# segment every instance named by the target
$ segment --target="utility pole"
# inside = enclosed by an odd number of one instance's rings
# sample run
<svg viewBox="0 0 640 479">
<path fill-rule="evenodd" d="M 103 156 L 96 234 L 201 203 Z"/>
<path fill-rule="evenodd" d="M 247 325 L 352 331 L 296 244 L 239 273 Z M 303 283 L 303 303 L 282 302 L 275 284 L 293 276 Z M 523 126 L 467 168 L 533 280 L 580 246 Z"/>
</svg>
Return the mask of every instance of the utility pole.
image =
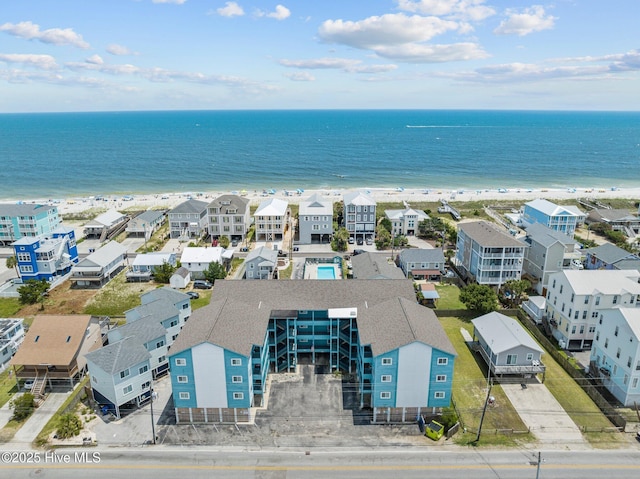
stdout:
<svg viewBox="0 0 640 479">
<path fill-rule="evenodd" d="M 151 418 L 152 438 L 152 442 L 155 446 L 156 442 L 155 425 L 153 408 L 153 404 L 154 400 L 157 396 L 153 388 L 153 381 L 151 381 L 150 396 L 150 406 Z"/>
<path fill-rule="evenodd" d="M 538 452 L 537 466 L 536 479 L 539 479 L 541 462 L 541 452 Z"/>
<path fill-rule="evenodd" d="M 480 422 L 478 429 L 477 436 L 474 442 L 478 442 L 480 438 L 484 419 L 488 404 L 493 383 L 492 380 L 489 385 L 486 398 L 481 417 Z"/>
</svg>

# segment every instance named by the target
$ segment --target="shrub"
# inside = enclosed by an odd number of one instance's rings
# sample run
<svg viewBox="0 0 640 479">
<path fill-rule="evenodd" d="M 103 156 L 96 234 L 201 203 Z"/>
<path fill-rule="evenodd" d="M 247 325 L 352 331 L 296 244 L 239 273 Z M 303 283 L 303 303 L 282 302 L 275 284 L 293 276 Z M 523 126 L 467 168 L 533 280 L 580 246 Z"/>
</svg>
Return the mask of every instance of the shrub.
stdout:
<svg viewBox="0 0 640 479">
<path fill-rule="evenodd" d="M 56 433 L 57 437 L 63 439 L 70 438 L 78 435 L 82 429 L 82 421 L 73 413 L 66 413 L 59 417 L 57 432 Z"/>
<path fill-rule="evenodd" d="M 13 414 L 12 419 L 19 421 L 25 420 L 27 418 L 32 414 L 35 408 L 34 397 L 32 393 L 27 392 L 21 396 L 10 401 L 9 406 L 13 410 Z"/>
</svg>

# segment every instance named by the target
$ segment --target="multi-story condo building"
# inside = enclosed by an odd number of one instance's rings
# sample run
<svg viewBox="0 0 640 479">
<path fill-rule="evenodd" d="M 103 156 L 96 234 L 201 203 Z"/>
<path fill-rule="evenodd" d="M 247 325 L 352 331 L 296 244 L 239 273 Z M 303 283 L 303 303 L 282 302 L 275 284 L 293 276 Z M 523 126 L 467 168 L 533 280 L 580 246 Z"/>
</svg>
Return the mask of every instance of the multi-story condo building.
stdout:
<svg viewBox="0 0 640 479">
<path fill-rule="evenodd" d="M 392 224 L 392 236 L 410 236 L 415 235 L 418 230 L 418 224 L 423 221 L 430 218 L 424 211 L 411 208 L 406 208 L 402 210 L 386 210 L 385 215 Z"/>
<path fill-rule="evenodd" d="M 44 279 L 51 283 L 55 283 L 57 279 L 69 274 L 73 265 L 77 264 L 79 260 L 74 230 L 61 226 L 46 235 L 41 235 L 37 237 L 22 237 L 13 243 L 19 275 L 23 281 Z"/>
<path fill-rule="evenodd" d="M 235 195 L 222 195 L 214 200 L 207 206 L 208 226 L 209 235 L 214 239 L 224 236 L 232 240 L 243 241 L 250 226 L 251 222 L 249 203 L 249 199 Z"/>
<path fill-rule="evenodd" d="M 462 223 L 458 226 L 457 245 L 455 261 L 461 272 L 466 279 L 471 279 L 479 284 L 483 284 L 499 288 L 507 281 L 521 279 L 524 256 L 526 246 L 507 233 L 500 230 L 495 226 L 485 221 Z"/>
<path fill-rule="evenodd" d="M 193 238 L 199 238 L 207 232 L 207 208 L 208 204 L 206 202 L 193 199 L 189 199 L 168 212 L 168 218 L 171 238 L 178 238 L 186 240 Z"/>
<path fill-rule="evenodd" d="M 329 200 L 324 199 L 319 195 L 315 194 L 306 201 L 300 202 L 298 220 L 299 244 L 329 243 L 333 234 L 333 202 Z"/>
<path fill-rule="evenodd" d="M 633 406 L 640 402 L 640 307 L 623 307 L 615 309 L 607 309 L 599 311 L 599 316 L 596 326 L 596 335 L 592 346 L 590 360 L 590 373 L 601 380 L 604 385 L 623 406 Z"/>
<path fill-rule="evenodd" d="M 282 240 L 287 229 L 290 218 L 290 210 L 288 206 L 288 202 L 277 198 L 272 198 L 262 202 L 254 213 L 254 221 L 256 229 L 256 241 L 277 241 Z"/>
<path fill-rule="evenodd" d="M 590 349 L 594 338 L 600 310 L 622 307 L 636 307 L 640 288 L 640 271 L 598 270 L 564 270 L 550 275 L 546 299 L 545 315 L 554 337 L 562 348 L 573 350 Z"/>
<path fill-rule="evenodd" d="M 551 229 L 539 223 L 535 223 L 529 226 L 526 231 L 526 236 L 520 239 L 526 246 L 523 267 L 523 279 L 528 279 L 538 294 L 545 295 L 550 274 L 566 269 L 583 269 L 580 250 L 578 248 L 578 243 L 566 234 Z"/>
<path fill-rule="evenodd" d="M 0 318 L 0 371 L 4 371 L 6 365 L 15 353 L 25 337 L 25 331 L 22 318 Z"/>
<path fill-rule="evenodd" d="M 23 237 L 36 237 L 49 234 L 60 226 L 61 220 L 56 206 L 43 205 L 37 204 L 0 204 L 0 244 L 5 245 Z"/>
<path fill-rule="evenodd" d="M 522 223 L 525 228 L 530 225 L 536 223 L 540 223 L 552 229 L 563 233 L 573 238 L 578 222 L 584 219 L 585 215 L 574 207 L 567 207 L 559 206 L 545 199 L 537 199 L 525 204 L 523 208 L 522 219 Z"/>
<path fill-rule="evenodd" d="M 352 192 L 344 195 L 343 200 L 343 217 L 344 225 L 351 237 L 363 239 L 364 240 L 368 238 L 374 239 L 376 226 L 376 209 L 377 205 L 374 199 L 368 195 L 360 192 Z"/>
<path fill-rule="evenodd" d="M 361 405 L 372 407 L 372 423 L 399 421 L 415 422 L 416 415 L 434 413 L 450 404 L 455 355 L 455 351 L 433 311 L 417 304 L 412 281 L 400 280 L 318 281 L 217 281 L 214 301 L 194 313 L 172 346 L 169 355 L 173 397 L 177 422 L 245 422 L 251 420 L 251 407 L 260 405 L 265 394 L 268 373 L 294 371 L 299 363 L 323 364 L 332 371 L 340 371 L 352 374 L 359 389 Z"/>
</svg>

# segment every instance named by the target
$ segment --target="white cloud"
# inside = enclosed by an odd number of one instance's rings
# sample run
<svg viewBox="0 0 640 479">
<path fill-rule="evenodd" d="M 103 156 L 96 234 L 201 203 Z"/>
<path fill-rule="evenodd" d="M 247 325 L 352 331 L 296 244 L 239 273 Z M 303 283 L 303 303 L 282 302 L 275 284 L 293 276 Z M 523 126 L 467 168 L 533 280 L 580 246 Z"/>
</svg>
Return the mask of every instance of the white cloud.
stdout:
<svg viewBox="0 0 640 479">
<path fill-rule="evenodd" d="M 107 46 L 106 51 L 111 54 L 113 55 L 120 56 L 132 55 L 133 53 L 128 47 L 116 44 L 111 44 Z"/>
<path fill-rule="evenodd" d="M 329 43 L 339 43 L 362 49 L 374 49 L 379 46 L 398 45 L 413 42 L 427 41 L 436 36 L 458 28 L 458 23 L 433 17 L 425 17 L 417 15 L 409 16 L 401 13 L 375 16 L 359 21 L 328 20 L 322 23 L 318 32 L 321 39 Z"/>
<path fill-rule="evenodd" d="M 480 21 L 493 15 L 496 13 L 493 8 L 485 5 L 485 0 L 397 0 L 399 10 L 426 15 L 442 16 L 459 19 L 475 21 Z"/>
<path fill-rule="evenodd" d="M 95 54 L 86 59 L 86 62 L 89 63 L 93 64 L 100 65 L 104 64 L 104 60 L 99 56 L 101 55 Z"/>
<path fill-rule="evenodd" d="M 54 56 L 43 54 L 0 54 L 0 62 L 9 63 L 16 63 L 28 66 L 32 66 L 44 70 L 53 70 L 58 68 Z"/>
<path fill-rule="evenodd" d="M 225 6 L 217 9 L 216 11 L 220 16 L 229 17 L 239 16 L 243 16 L 245 13 L 242 7 L 237 3 L 233 1 L 225 2 Z"/>
<path fill-rule="evenodd" d="M 159 4 L 176 4 L 180 5 L 184 4 L 187 0 L 152 0 L 152 3 Z"/>
<path fill-rule="evenodd" d="M 535 5 L 529 8 L 525 8 L 523 12 L 519 13 L 514 9 L 507 9 L 505 13 L 509 17 L 502 21 L 498 27 L 494 31 L 495 34 L 515 34 L 519 36 L 524 36 L 536 32 L 553 28 L 556 18 L 550 15 L 546 15 L 543 6 Z"/>
<path fill-rule="evenodd" d="M 380 47 L 375 50 L 378 55 L 392 60 L 411 63 L 436 63 L 456 61 L 463 61 L 488 58 L 490 56 L 480 47 L 474 43 L 461 43 L 440 45 L 432 44 L 413 44 Z"/>
<path fill-rule="evenodd" d="M 289 17 L 290 15 L 290 10 L 282 5 L 278 4 L 276 7 L 275 11 L 270 13 L 266 14 L 267 17 L 276 19 L 277 20 L 283 20 Z"/>
<path fill-rule="evenodd" d="M 279 61 L 279 64 L 286 67 L 305 69 L 336 69 L 351 73 L 382 73 L 394 70 L 398 67 L 392 64 L 382 65 L 364 65 L 361 60 L 357 60 L 340 58 L 318 58 L 320 59 L 302 60 L 290 60 L 284 59 Z"/>
<path fill-rule="evenodd" d="M 39 25 L 35 24 L 30 21 L 26 21 L 15 24 L 7 23 L 0 25 L 0 31 L 4 31 L 17 37 L 32 40 L 37 40 L 46 43 L 56 45 L 69 45 L 84 49 L 88 49 L 90 45 L 84 41 L 83 37 L 75 32 L 70 28 L 62 29 L 58 28 L 54 28 L 41 31 Z"/>
<path fill-rule="evenodd" d="M 293 81 L 300 81 L 304 82 L 315 81 L 315 77 L 308 72 L 295 72 L 291 73 L 286 73 L 284 76 L 288 78 Z"/>
</svg>

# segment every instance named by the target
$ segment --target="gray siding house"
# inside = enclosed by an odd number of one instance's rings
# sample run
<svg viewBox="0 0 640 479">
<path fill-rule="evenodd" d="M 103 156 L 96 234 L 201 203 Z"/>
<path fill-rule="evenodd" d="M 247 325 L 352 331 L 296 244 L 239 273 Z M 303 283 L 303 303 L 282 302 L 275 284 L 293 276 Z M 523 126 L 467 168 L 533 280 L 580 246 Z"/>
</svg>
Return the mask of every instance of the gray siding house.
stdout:
<svg viewBox="0 0 640 479">
<path fill-rule="evenodd" d="M 344 205 L 343 212 L 343 219 L 344 225 L 351 237 L 364 239 L 368 238 L 375 239 L 376 215 L 376 210 L 377 204 L 374 199 L 366 194 L 359 192 L 352 192 L 344 195 L 343 200 Z"/>
<path fill-rule="evenodd" d="M 208 227 L 208 231 L 211 237 L 215 239 L 224 236 L 232 240 L 243 241 L 250 226 L 251 222 L 249 203 L 249 199 L 236 195 L 222 195 L 211 202 L 207 207 Z"/>
<path fill-rule="evenodd" d="M 200 238 L 207 230 L 207 202 L 192 199 L 182 203 L 169 211 L 168 216 L 171 238 L 179 238 L 185 240 L 192 238 Z"/>
<path fill-rule="evenodd" d="M 166 219 L 166 210 L 148 210 L 128 221 L 126 229 L 127 235 L 139 237 L 143 237 L 148 241 L 156 230 L 157 231 Z"/>
<path fill-rule="evenodd" d="M 411 248 L 402 250 L 397 258 L 398 265 L 402 270 L 407 278 L 439 280 L 445 272 L 445 258 L 441 248 L 429 249 L 417 249 Z"/>
<path fill-rule="evenodd" d="M 80 261 L 72 267 L 71 274 L 71 280 L 75 286 L 82 288 L 101 287 L 117 275 L 120 270 L 124 267 L 127 251 L 125 247 L 116 241 L 111 241 L 106 244 Z"/>
<path fill-rule="evenodd" d="M 299 238 L 298 242 L 301 244 L 328 243 L 333 235 L 333 203 L 329 200 L 322 199 L 321 195 L 312 195 L 307 201 L 301 202 L 299 206 L 298 228 L 299 234 Z"/>
<path fill-rule="evenodd" d="M 245 260 L 245 278 L 249 280 L 254 279 L 273 279 L 277 266 L 277 253 L 275 250 L 262 246 L 251 251 L 247 256 Z"/>
</svg>

